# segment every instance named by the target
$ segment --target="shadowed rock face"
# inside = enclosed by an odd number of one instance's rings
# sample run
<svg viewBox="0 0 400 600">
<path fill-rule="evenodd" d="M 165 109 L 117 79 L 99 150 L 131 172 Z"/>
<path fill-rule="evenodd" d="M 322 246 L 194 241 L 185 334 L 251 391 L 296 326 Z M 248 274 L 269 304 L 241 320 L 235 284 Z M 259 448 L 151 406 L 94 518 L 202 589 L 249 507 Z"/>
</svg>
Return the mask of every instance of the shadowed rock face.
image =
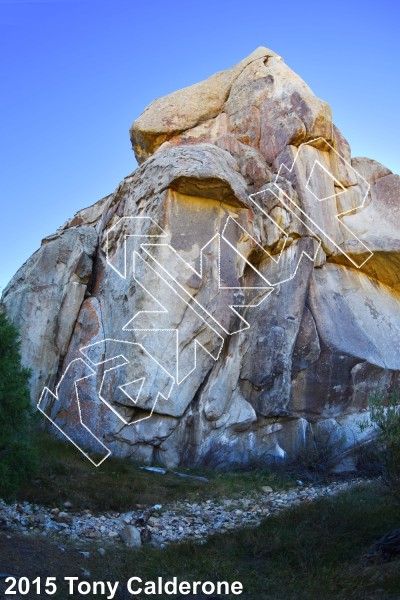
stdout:
<svg viewBox="0 0 400 600">
<path fill-rule="evenodd" d="M 372 159 L 351 158 L 349 145 L 333 123 L 330 108 L 272 51 L 260 47 L 239 64 L 200 83 L 154 101 L 132 125 L 131 140 L 140 168 L 123 180 L 114 193 L 77 214 L 44 242 L 39 250 L 21 267 L 4 292 L 2 302 L 21 333 L 23 363 L 32 368 L 32 400 L 37 403 L 45 386 L 59 397 L 46 395 L 46 412 L 79 446 L 99 450 L 99 441 L 118 455 L 166 465 L 245 462 L 256 456 L 290 457 L 319 435 L 340 439 L 344 450 L 360 435 L 356 424 L 375 386 L 385 390 L 399 385 L 400 359 L 400 178 Z"/>
</svg>

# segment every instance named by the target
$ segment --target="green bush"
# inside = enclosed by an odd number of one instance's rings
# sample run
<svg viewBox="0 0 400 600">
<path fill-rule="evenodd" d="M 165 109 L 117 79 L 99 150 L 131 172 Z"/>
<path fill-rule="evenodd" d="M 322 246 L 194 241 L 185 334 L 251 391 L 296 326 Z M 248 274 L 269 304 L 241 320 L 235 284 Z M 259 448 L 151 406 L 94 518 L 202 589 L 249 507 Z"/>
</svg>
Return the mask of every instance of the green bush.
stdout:
<svg viewBox="0 0 400 600">
<path fill-rule="evenodd" d="M 14 496 L 20 486 L 37 472 L 38 462 L 38 453 L 34 442 L 33 421 L 33 412 L 30 404 L 28 383 L 31 371 L 21 366 L 18 333 L 13 324 L 9 322 L 5 315 L 0 312 L 0 497 L 9 500 Z"/>
<path fill-rule="evenodd" d="M 400 402 L 399 393 L 396 389 L 386 399 L 382 391 L 376 391 L 369 399 L 370 416 L 361 423 L 361 431 L 371 427 L 375 432 L 376 436 L 373 442 L 374 448 L 374 453 L 380 463 L 382 480 L 389 490 L 392 495 L 400 502 Z"/>
</svg>

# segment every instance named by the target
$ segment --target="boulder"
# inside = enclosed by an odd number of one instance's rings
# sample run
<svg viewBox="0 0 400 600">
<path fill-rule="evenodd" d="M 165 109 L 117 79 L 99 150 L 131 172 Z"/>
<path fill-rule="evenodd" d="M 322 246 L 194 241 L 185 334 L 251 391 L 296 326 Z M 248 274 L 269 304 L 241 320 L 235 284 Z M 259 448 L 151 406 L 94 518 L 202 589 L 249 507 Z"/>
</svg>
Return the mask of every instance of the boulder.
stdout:
<svg viewBox="0 0 400 600">
<path fill-rule="evenodd" d="M 3 292 L 2 305 L 20 330 L 23 363 L 32 369 L 31 396 L 54 425 L 96 465 L 110 454 L 173 467 L 183 463 L 221 466 L 258 460 L 290 459 L 323 434 L 330 435 L 346 453 L 361 435 L 356 425 L 368 409 L 368 397 L 377 387 L 386 393 L 399 385 L 400 361 L 399 293 L 400 241 L 400 177 L 369 158 L 352 158 L 349 144 L 333 122 L 330 108 L 273 51 L 260 47 L 237 65 L 194 85 L 154 101 L 132 125 L 131 140 L 140 166 L 120 183 L 115 192 L 70 218 L 20 269 Z M 140 545 L 140 532 L 129 525 L 122 534 L 127 544 Z"/>
<path fill-rule="evenodd" d="M 131 548 L 139 548 L 142 543 L 141 537 L 141 533 L 139 529 L 132 525 L 126 525 L 123 529 L 120 534 L 121 539 L 125 545 Z"/>
<path fill-rule="evenodd" d="M 151 103 L 133 124 L 130 131 L 132 144 L 139 164 L 155 151 L 162 143 L 171 138 L 174 134 L 189 130 L 201 123 L 214 118 L 221 112 L 227 97 L 235 80 L 248 65 L 260 58 L 264 60 L 270 56 L 278 56 L 273 51 L 260 47 L 239 63 L 230 69 L 215 74 L 206 80 L 168 95 Z"/>
</svg>

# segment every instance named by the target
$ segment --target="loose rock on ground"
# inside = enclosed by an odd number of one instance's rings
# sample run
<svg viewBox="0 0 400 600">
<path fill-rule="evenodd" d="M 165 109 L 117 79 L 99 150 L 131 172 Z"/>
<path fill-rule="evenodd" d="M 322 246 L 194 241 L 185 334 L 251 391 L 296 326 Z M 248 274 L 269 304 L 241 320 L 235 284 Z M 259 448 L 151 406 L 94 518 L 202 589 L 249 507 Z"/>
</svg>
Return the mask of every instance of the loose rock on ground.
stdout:
<svg viewBox="0 0 400 600">
<path fill-rule="evenodd" d="M 261 521 L 278 512 L 328 496 L 338 494 L 367 480 L 355 479 L 347 482 L 333 482 L 327 485 L 314 485 L 300 486 L 284 491 L 270 491 L 270 486 L 262 486 L 260 490 L 248 497 L 198 501 L 178 501 L 164 507 L 158 505 L 154 507 L 144 506 L 124 513 L 110 512 L 94 516 L 89 511 L 75 512 L 72 506 L 61 511 L 56 507 L 49 509 L 28 502 L 8 504 L 0 500 L 0 528 L 9 532 L 19 531 L 26 535 L 34 534 L 54 537 L 63 541 L 94 542 L 101 544 L 99 551 L 104 555 L 106 543 L 123 543 L 132 547 L 138 547 L 143 543 L 149 543 L 162 548 L 173 542 L 178 542 L 186 539 L 202 543 L 212 534 L 248 526 L 257 526 Z"/>
</svg>

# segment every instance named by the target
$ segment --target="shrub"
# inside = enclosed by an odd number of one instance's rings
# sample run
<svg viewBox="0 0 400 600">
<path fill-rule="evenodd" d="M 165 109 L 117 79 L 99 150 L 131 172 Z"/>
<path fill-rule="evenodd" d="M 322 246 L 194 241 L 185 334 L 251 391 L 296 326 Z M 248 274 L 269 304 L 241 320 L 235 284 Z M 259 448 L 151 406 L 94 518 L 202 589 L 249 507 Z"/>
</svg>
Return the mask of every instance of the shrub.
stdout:
<svg viewBox="0 0 400 600">
<path fill-rule="evenodd" d="M 372 428 L 376 434 L 374 442 L 374 450 L 381 466 L 381 477 L 383 482 L 388 488 L 391 494 L 400 502 L 400 402 L 399 393 L 396 389 L 386 399 L 381 391 L 376 391 L 369 399 L 370 414 L 369 418 L 365 419 L 360 425 L 362 431 L 368 428 Z"/>
<path fill-rule="evenodd" d="M 293 460 L 288 462 L 286 469 L 302 479 L 315 482 L 324 480 L 343 452 L 345 441 L 344 434 L 339 434 L 333 429 L 321 429 L 314 432 L 306 442 L 305 446 L 300 448 Z"/>
<path fill-rule="evenodd" d="M 354 452 L 356 463 L 356 467 L 361 476 L 367 478 L 378 478 L 382 476 L 383 469 L 378 450 L 377 449 L 375 440 L 368 440 L 368 441 L 357 445 Z"/>
<path fill-rule="evenodd" d="M 38 464 L 38 454 L 33 439 L 33 412 L 30 404 L 28 383 L 31 371 L 21 366 L 18 335 L 17 331 L 13 324 L 9 322 L 4 313 L 0 313 L 0 497 L 7 500 L 13 497 L 20 486 L 28 479 L 35 475 Z"/>
</svg>

